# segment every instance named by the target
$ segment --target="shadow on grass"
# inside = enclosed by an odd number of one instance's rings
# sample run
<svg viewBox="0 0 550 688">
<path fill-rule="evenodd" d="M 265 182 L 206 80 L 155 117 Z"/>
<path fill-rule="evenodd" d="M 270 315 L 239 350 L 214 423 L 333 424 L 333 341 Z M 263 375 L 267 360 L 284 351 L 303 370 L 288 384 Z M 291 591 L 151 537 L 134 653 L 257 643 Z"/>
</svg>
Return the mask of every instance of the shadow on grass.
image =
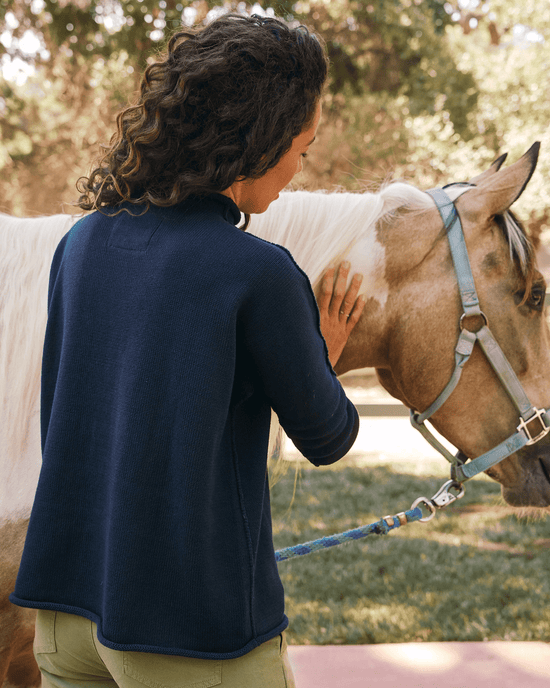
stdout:
<svg viewBox="0 0 550 688">
<path fill-rule="evenodd" d="M 287 596 L 287 613 L 291 621 L 289 637 L 294 644 L 347 644 L 428 641 L 478 641 L 488 639 L 527 640 L 550 640 L 550 583 L 548 575 L 550 552 L 547 547 L 548 521 L 517 516 L 513 510 L 502 506 L 498 486 L 485 480 L 466 484 L 466 496 L 426 524 L 412 523 L 385 536 L 376 536 L 282 563 L 279 568 Z M 294 476 L 292 472 L 274 487 L 272 500 L 276 549 L 369 523 L 383 515 L 407 509 L 417 496 L 431 496 L 439 487 L 442 480 L 394 473 L 387 467 L 368 468 L 302 469 L 293 502 Z"/>
</svg>

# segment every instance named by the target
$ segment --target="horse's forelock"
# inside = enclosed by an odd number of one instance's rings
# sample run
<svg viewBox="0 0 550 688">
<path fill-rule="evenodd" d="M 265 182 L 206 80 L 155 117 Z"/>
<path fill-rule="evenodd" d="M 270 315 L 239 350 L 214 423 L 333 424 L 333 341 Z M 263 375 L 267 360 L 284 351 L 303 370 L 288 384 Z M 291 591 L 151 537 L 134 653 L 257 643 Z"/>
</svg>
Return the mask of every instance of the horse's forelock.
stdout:
<svg viewBox="0 0 550 688">
<path fill-rule="evenodd" d="M 497 223 L 503 232 L 509 246 L 510 254 L 510 260 L 516 263 L 519 269 L 521 277 L 524 283 L 525 299 L 529 296 L 533 283 L 536 266 L 535 253 L 535 249 L 522 224 L 516 217 L 512 211 L 508 210 L 501 215 L 494 216 Z"/>
</svg>

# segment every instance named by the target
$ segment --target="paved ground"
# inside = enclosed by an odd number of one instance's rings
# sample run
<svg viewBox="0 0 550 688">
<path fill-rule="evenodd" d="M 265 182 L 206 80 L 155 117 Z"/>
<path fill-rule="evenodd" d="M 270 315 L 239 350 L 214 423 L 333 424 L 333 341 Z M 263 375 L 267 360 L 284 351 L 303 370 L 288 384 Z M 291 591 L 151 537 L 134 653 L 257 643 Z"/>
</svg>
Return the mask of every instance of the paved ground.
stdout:
<svg viewBox="0 0 550 688">
<path fill-rule="evenodd" d="M 449 464 L 440 454 L 427 443 L 417 430 L 412 427 L 408 418 L 403 416 L 391 417 L 383 417 L 361 416 L 358 438 L 344 461 L 352 461 L 357 465 L 368 465 L 401 462 L 414 463 L 420 466 L 433 465 L 434 475 L 447 475 L 449 471 Z M 285 455 L 288 460 L 306 461 L 288 439 L 285 445 Z M 444 444 L 454 453 L 455 449 L 439 436 L 440 441 Z"/>
<path fill-rule="evenodd" d="M 352 646 L 289 646 L 289 653 L 295 676 L 297 688 L 548 688 L 550 684 L 550 645 L 536 642 L 504 642 L 468 643 L 459 642 L 455 643 L 419 643 Z"/>
</svg>

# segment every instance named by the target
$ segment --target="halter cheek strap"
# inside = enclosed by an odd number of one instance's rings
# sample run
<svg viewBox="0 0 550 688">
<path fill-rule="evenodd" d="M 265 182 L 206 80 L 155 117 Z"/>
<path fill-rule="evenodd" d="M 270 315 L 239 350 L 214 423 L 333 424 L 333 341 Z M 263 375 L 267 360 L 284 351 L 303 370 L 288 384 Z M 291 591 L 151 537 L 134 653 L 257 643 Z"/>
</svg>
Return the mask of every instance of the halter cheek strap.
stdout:
<svg viewBox="0 0 550 688">
<path fill-rule="evenodd" d="M 536 443 L 550 431 L 550 410 L 540 410 L 532 405 L 505 355 L 489 329 L 487 318 L 481 310 L 467 251 L 461 222 L 454 203 L 442 189 L 433 189 L 426 192 L 434 199 L 445 225 L 458 284 L 463 311 L 460 321 L 461 330 L 455 350 L 455 367 L 449 382 L 434 402 L 422 413 L 411 410 L 411 423 L 435 449 L 441 453 L 451 464 L 451 477 L 458 482 L 462 482 L 484 471 L 525 446 Z M 425 421 L 433 415 L 447 400 L 458 384 L 464 367 L 472 352 L 477 341 L 508 395 L 518 410 L 520 417 L 516 432 L 496 447 L 467 463 L 468 458 L 460 451 L 454 456 L 435 438 L 425 425 Z M 465 329 L 464 320 L 473 316 L 483 323 L 476 332 Z"/>
</svg>

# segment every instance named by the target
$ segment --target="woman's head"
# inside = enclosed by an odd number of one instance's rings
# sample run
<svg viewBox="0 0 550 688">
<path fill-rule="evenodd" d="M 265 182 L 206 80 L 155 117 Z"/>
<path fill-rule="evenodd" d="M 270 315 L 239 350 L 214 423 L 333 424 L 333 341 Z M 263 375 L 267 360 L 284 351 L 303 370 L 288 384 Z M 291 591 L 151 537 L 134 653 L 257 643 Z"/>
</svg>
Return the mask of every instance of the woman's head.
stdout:
<svg viewBox="0 0 550 688">
<path fill-rule="evenodd" d="M 289 150 L 282 155 L 278 162 L 260 177 L 237 180 L 231 187 L 221 192 L 233 199 L 241 211 L 247 215 L 265 212 L 270 204 L 278 198 L 280 192 L 302 168 L 303 160 L 307 155 L 309 147 L 315 139 L 321 113 L 321 103 L 318 102 L 313 118 L 292 141 Z M 249 218 L 247 217 L 245 227 L 247 226 Z"/>
<path fill-rule="evenodd" d="M 126 201 L 166 206 L 180 202 L 189 196 L 223 191 L 241 179 L 258 179 L 275 166 L 291 148 L 294 139 L 310 127 L 318 117 L 320 96 L 327 73 L 327 63 L 320 41 L 304 27 L 290 28 L 279 20 L 226 14 L 199 31 L 184 30 L 172 36 L 165 58 L 149 66 L 144 75 L 138 102 L 121 112 L 117 119 L 117 131 L 99 167 L 80 182 L 81 197 L 79 205 L 85 210 Z"/>
</svg>

